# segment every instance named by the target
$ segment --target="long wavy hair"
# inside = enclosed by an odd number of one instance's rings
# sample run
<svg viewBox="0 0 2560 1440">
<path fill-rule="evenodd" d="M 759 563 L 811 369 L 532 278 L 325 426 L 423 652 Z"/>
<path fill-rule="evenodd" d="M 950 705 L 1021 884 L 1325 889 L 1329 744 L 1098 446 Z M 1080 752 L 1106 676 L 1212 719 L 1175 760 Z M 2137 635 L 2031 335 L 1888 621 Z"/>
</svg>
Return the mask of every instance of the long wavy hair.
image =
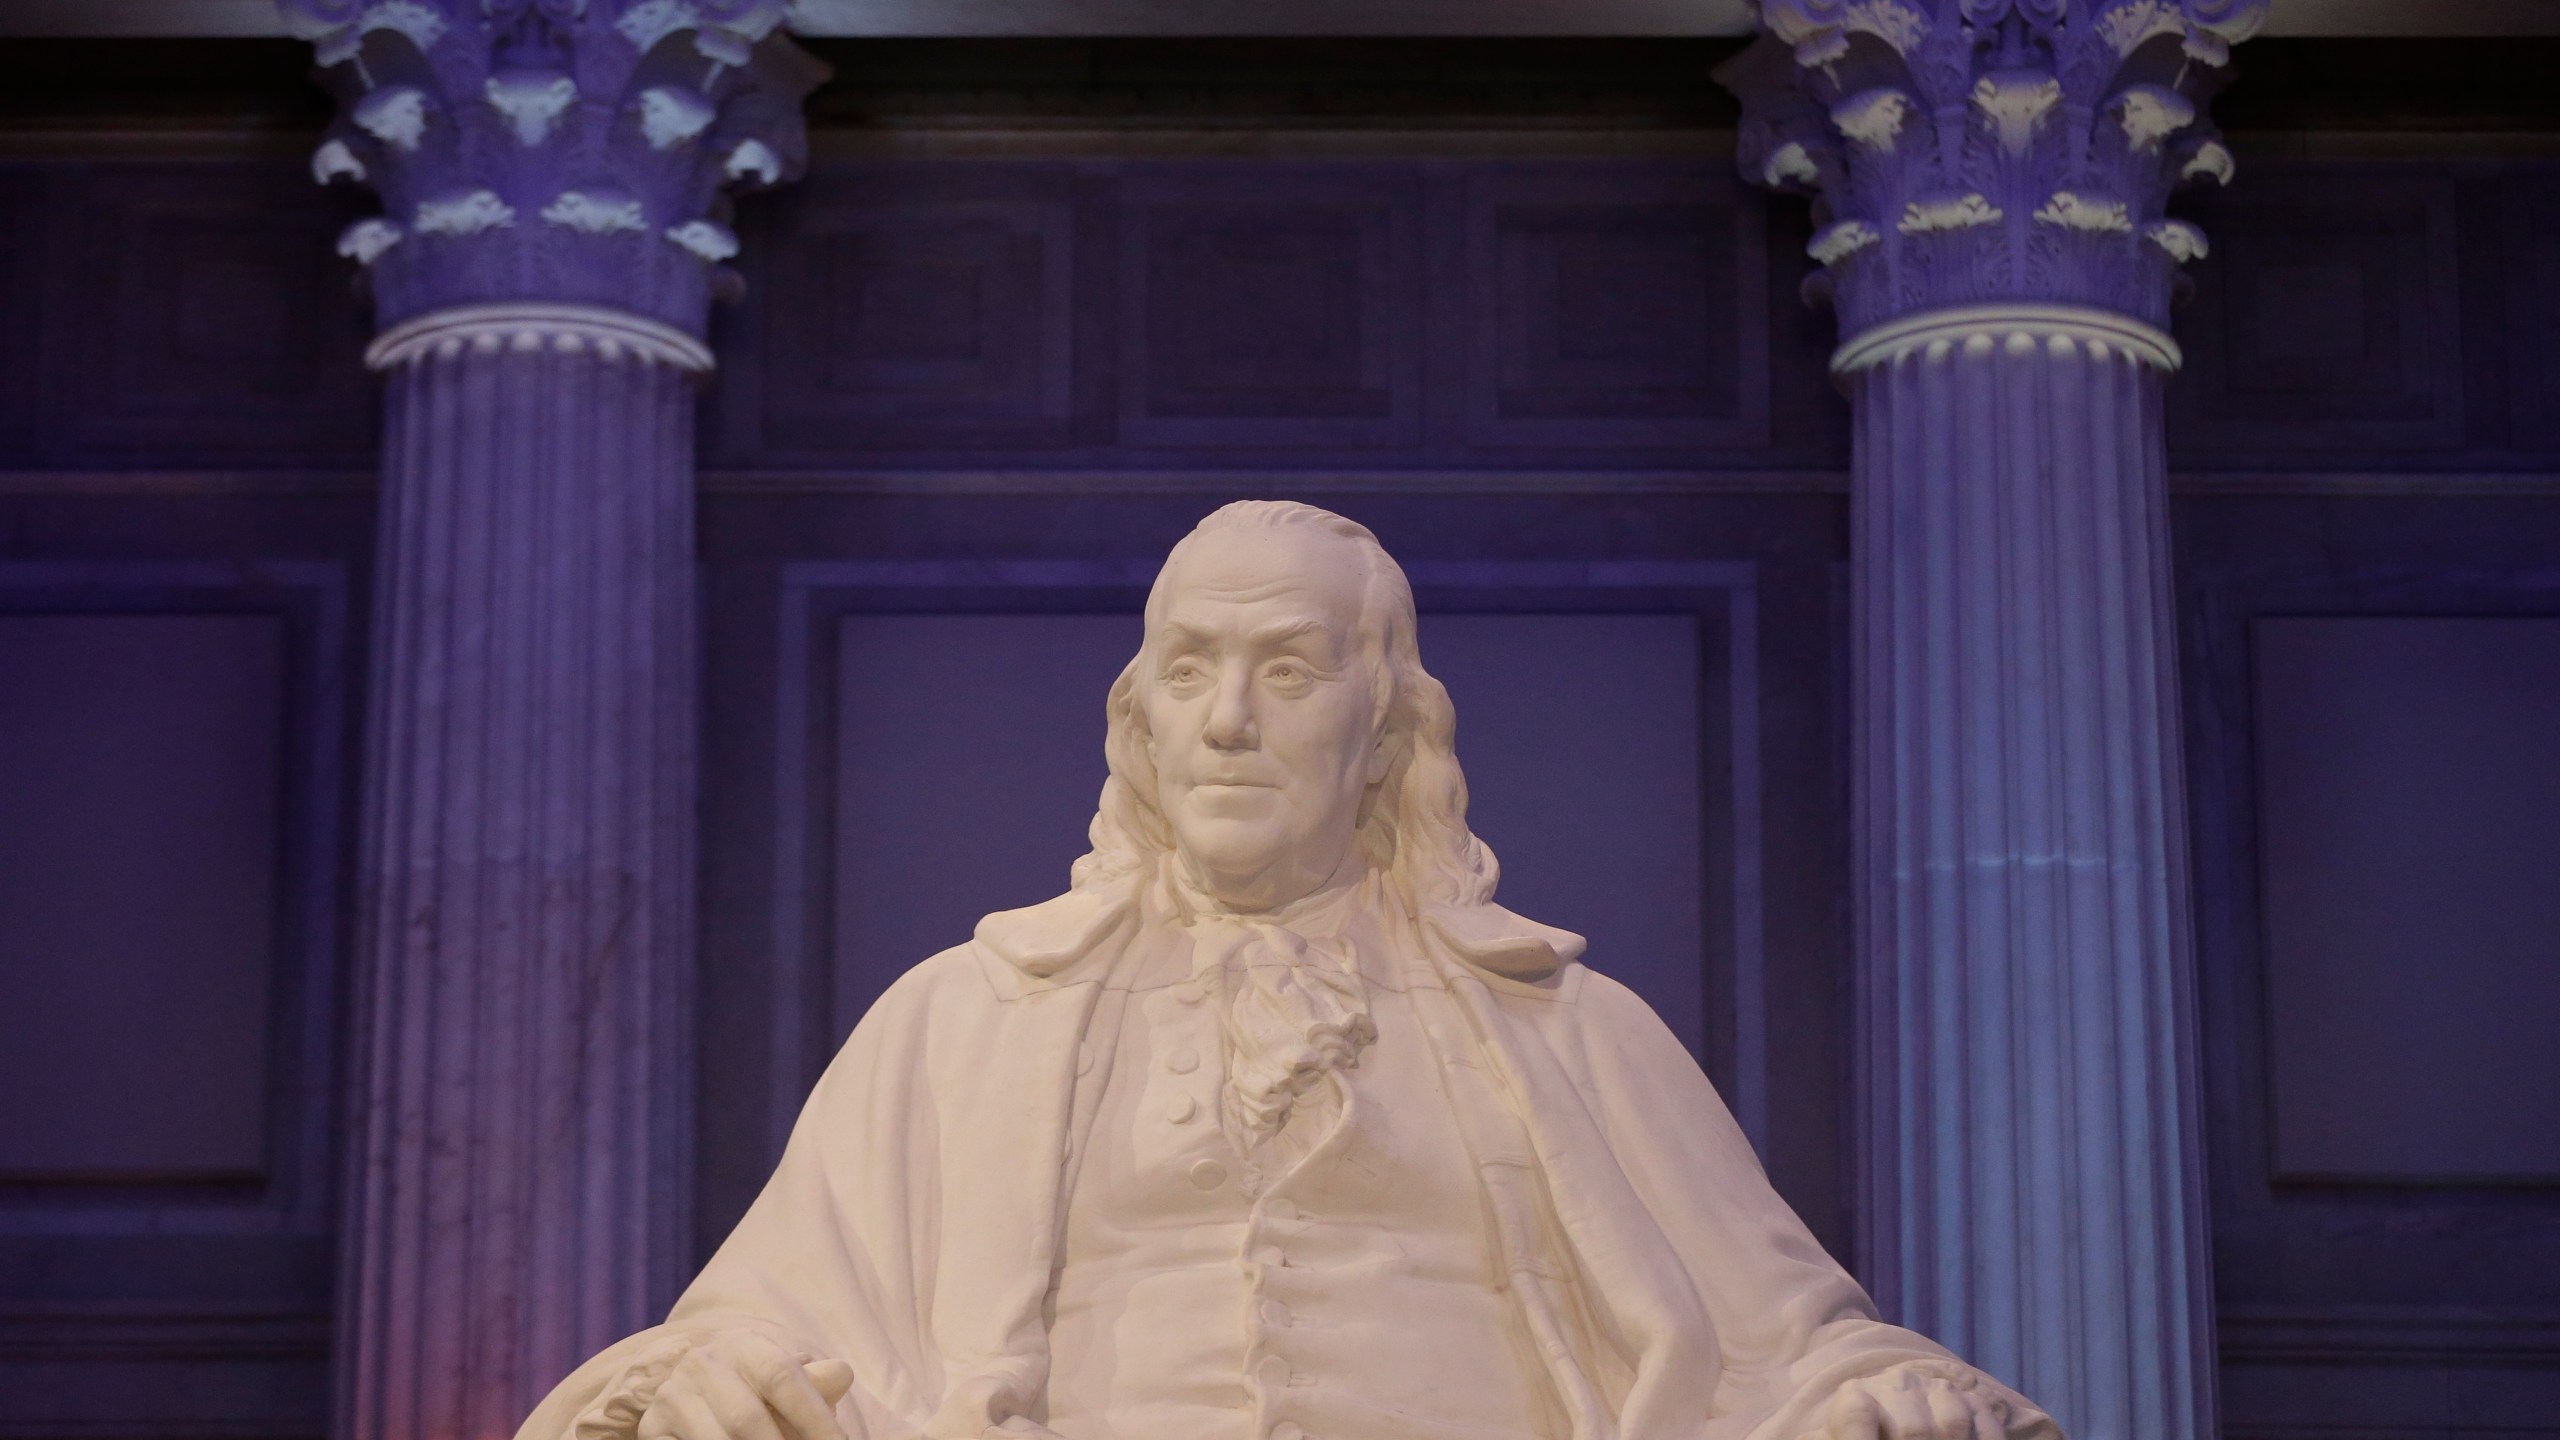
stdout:
<svg viewBox="0 0 2560 1440">
<path fill-rule="evenodd" d="M 1368 788 L 1357 816 L 1356 853 L 1412 906 L 1481 904 L 1492 899 L 1500 874 L 1495 855 L 1466 825 L 1467 786 L 1455 752 L 1455 711 L 1444 687 L 1420 663 L 1414 600 L 1407 577 L 1366 527 L 1332 512 L 1293 501 L 1238 501 L 1211 513 L 1174 549 L 1153 585 L 1144 611 L 1151 636 L 1167 601 L 1167 577 L 1192 537 L 1213 533 L 1313 529 L 1353 545 L 1362 559 L 1364 576 L 1360 627 L 1363 662 L 1384 679 L 1380 705 L 1389 760 L 1382 777 Z M 1151 739 L 1138 697 L 1149 655 L 1144 643 L 1108 692 L 1105 750 L 1109 772 L 1088 835 L 1091 850 L 1072 867 L 1073 888 L 1102 886 L 1147 870 L 1174 846 L 1171 828 L 1158 802 L 1158 780 L 1149 753 Z"/>
</svg>

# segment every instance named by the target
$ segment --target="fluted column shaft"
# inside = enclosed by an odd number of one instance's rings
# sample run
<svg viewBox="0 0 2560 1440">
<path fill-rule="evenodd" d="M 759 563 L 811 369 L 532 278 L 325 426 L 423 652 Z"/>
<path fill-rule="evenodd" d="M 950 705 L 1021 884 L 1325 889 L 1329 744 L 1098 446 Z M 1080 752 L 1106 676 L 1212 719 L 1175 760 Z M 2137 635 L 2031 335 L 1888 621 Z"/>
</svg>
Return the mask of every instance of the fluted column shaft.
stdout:
<svg viewBox="0 0 2560 1440">
<path fill-rule="evenodd" d="M 350 1195 L 350 1263 L 341 1330 L 349 1434 L 386 1440 L 480 1440 L 507 1436 L 548 1387 L 588 1354 L 659 1317 L 672 1295 L 685 1221 L 694 750 L 692 385 L 707 357 L 692 340 L 617 317 L 493 312 L 436 325 L 439 332 L 376 348 L 390 381 L 365 812 L 360 1159 Z"/>
<path fill-rule="evenodd" d="M 1898 340 L 1843 352 L 1857 419 L 1853 513 L 1857 835 L 1867 1057 L 1872 1281 L 1901 1318 L 2020 1387 L 2084 1437 L 2179 1440 L 2212 1432 L 2209 1293 L 2196 1143 L 2186 868 L 2159 391 L 2168 342 L 2111 316 L 2048 309 L 1922 317 Z"/>
<path fill-rule="evenodd" d="M 2265 0 L 1757 0 L 1766 34 L 1718 72 L 1744 101 L 1738 158 L 1748 179 L 1814 200 L 1811 297 L 1833 303 L 1844 339 L 1832 367 L 1855 406 L 1852 521 L 1864 1270 L 1884 1309 L 2025 1391 L 2078 1440 L 2201 1440 L 2215 1432 L 2214 1368 L 2160 394 L 2178 352 L 2164 331 L 2183 265 L 2209 254 L 2208 236 L 2166 208 L 2180 184 L 2231 181 L 2236 162 L 2205 113 Z"/>
<path fill-rule="evenodd" d="M 341 234 L 384 327 L 367 358 L 387 379 L 361 869 L 350 1165 L 338 1318 L 339 1440 L 503 1440 L 557 1380 L 599 1348 L 661 1317 L 684 1268 L 690 1174 L 696 691 L 692 408 L 711 300 L 738 290 L 729 194 L 792 179 L 806 162 L 800 103 L 825 72 L 779 31 L 786 0 L 279 0 L 341 108 L 311 159 L 315 181 L 367 186 L 382 206 Z"/>
</svg>

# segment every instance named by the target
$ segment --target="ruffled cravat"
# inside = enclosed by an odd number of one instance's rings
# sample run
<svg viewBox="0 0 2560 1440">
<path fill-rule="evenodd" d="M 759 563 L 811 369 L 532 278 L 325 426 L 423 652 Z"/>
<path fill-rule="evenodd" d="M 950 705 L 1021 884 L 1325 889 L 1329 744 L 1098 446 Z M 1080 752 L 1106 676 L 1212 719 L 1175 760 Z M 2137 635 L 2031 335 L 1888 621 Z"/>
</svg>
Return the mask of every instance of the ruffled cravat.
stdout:
<svg viewBox="0 0 2560 1440">
<path fill-rule="evenodd" d="M 1361 1051 L 1376 1039 L 1363 987 L 1348 951 L 1331 942 L 1312 941 L 1276 918 L 1213 912 L 1195 916 L 1193 977 L 1218 998 L 1227 1058 L 1223 1105 L 1228 1133 L 1245 1149 L 1270 1139 L 1280 1131 L 1300 1097 L 1336 1070 L 1355 1067 Z"/>
</svg>

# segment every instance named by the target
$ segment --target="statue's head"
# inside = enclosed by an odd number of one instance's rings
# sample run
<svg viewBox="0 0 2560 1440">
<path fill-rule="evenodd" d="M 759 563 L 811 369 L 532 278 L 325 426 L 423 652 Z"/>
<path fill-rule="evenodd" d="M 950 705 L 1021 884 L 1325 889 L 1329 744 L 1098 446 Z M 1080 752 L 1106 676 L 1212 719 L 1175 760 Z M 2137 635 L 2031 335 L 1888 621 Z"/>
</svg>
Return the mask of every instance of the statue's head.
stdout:
<svg viewBox="0 0 2560 1440">
<path fill-rule="evenodd" d="M 1075 880 L 1082 887 L 1133 872 L 1170 850 L 1199 888 L 1238 910 L 1274 909 L 1369 868 L 1381 871 L 1413 903 L 1480 903 L 1490 897 L 1498 872 L 1491 852 L 1465 827 L 1466 787 L 1454 753 L 1455 713 L 1444 688 L 1420 664 L 1413 597 L 1405 575 L 1366 528 L 1334 513 L 1294 502 L 1241 501 L 1214 512 L 1173 548 L 1148 597 L 1142 646 L 1109 692 L 1106 749 L 1110 773 Z"/>
</svg>

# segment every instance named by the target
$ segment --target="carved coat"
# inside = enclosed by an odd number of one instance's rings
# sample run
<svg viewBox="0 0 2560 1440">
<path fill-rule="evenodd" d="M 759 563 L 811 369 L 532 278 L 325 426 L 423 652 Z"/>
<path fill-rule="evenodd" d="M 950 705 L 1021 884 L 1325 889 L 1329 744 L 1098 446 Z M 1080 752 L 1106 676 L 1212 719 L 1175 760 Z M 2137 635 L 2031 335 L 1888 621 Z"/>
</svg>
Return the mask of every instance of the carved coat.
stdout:
<svg viewBox="0 0 2560 1440">
<path fill-rule="evenodd" d="M 872 1007 L 817 1085 L 765 1190 L 662 1324 L 611 1347 L 566 1378 L 520 1429 L 518 1440 L 607 1440 L 615 1394 L 648 1382 L 633 1369 L 682 1334 L 751 1327 L 806 1355 L 848 1361 L 857 1379 L 837 1412 L 855 1440 L 975 1440 L 992 1432 L 1037 1438 L 1049 1358 L 1044 1313 L 1075 1164 L 1105 1078 L 1089 1057 L 1111 1055 L 1135 974 L 1160 972 L 1164 946 L 1189 945 L 1180 929 L 1154 920 L 1142 885 L 1129 880 L 985 918 L 973 939 L 912 969 Z M 1490 905 L 1402 917 L 1404 964 L 1443 1062 L 1527 1333 L 1545 1356 L 1576 1440 L 1797 1440 L 1841 1382 L 1911 1361 L 1959 1365 L 1933 1341 L 1877 1320 L 1869 1300 L 1773 1191 L 1747 1141 L 1682 1044 L 1632 991 L 1578 963 L 1582 940 Z M 2042 1415 L 2002 1389 L 2021 1428 Z"/>
</svg>

